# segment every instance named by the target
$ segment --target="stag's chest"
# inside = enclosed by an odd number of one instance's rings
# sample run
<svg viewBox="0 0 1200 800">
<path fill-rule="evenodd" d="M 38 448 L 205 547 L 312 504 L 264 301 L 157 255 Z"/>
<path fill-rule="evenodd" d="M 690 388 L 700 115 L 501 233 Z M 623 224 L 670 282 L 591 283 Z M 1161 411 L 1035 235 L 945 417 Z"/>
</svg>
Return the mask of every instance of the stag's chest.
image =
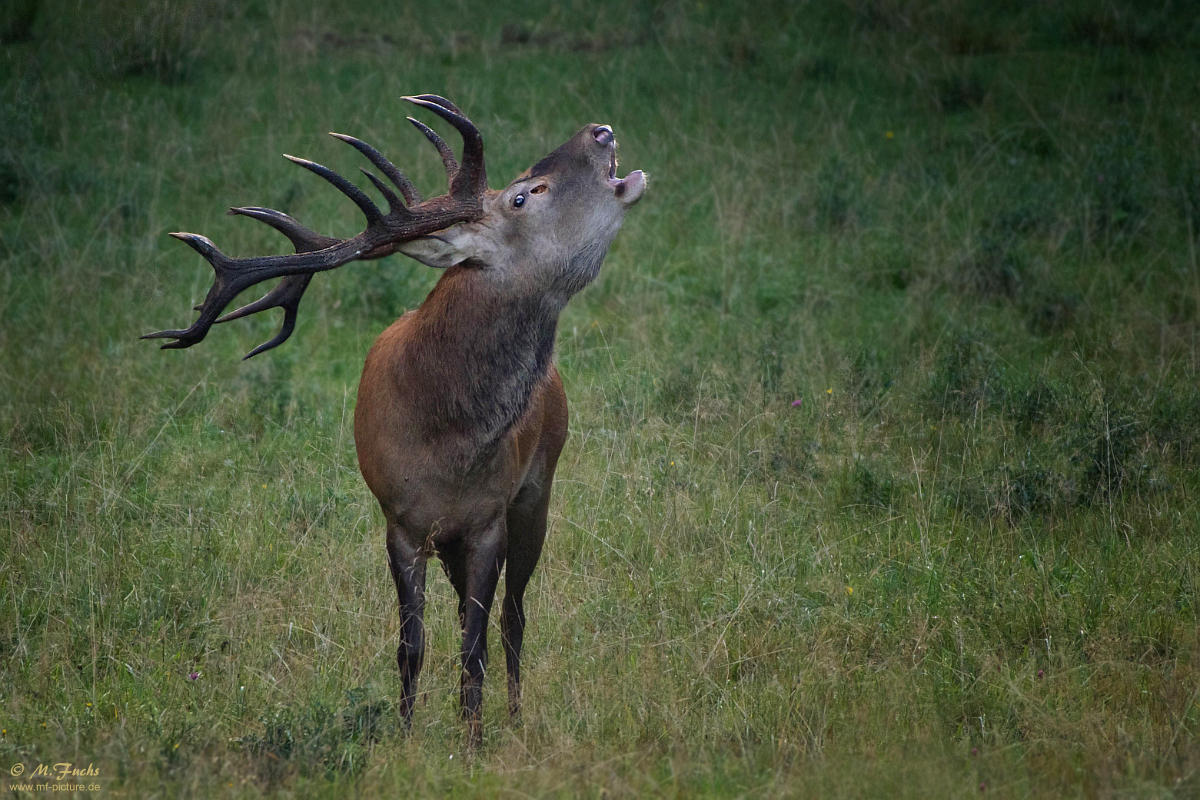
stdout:
<svg viewBox="0 0 1200 800">
<path fill-rule="evenodd" d="M 413 323 L 407 315 L 382 334 L 368 357 L 361 379 L 355 413 L 355 439 L 362 475 L 391 518 L 408 520 L 414 530 L 439 531 L 446 537 L 502 512 L 521 489 L 535 457 L 542 434 L 542 396 L 550 363 L 541 368 L 536 360 L 522 364 L 499 369 L 497 360 L 472 369 L 455 368 L 454 362 L 434 361 L 430 369 L 402 345 L 413 342 L 405 328 Z"/>
</svg>

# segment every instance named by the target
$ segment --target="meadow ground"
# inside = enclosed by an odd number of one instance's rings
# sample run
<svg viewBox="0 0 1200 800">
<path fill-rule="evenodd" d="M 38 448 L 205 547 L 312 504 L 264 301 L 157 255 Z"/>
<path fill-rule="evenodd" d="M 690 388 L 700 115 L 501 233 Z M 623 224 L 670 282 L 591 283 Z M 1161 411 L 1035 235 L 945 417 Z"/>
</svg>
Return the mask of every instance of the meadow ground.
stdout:
<svg viewBox="0 0 1200 800">
<path fill-rule="evenodd" d="M 22 795 L 9 764 L 93 764 L 106 791 L 123 796 L 470 796 L 1184 797 L 1200 795 L 1200 389 L 1200 135 L 1200 28 L 1185 4 L 878 0 L 784 3 L 657 2 L 321 4 L 282 0 L 182 4 L 13 0 L 0 18 L 0 781 Z M 597 283 L 571 304 L 560 325 L 558 359 L 573 410 L 543 558 L 530 589 L 524 724 L 506 720 L 496 636 L 485 694 L 485 748 L 469 759 L 456 713 L 457 631 L 449 582 L 431 570 L 428 654 L 412 736 L 398 728 L 395 597 L 385 564 L 380 513 L 357 473 L 350 424 L 358 373 L 373 336 L 426 295 L 437 274 L 401 257 L 350 266 L 315 280 L 292 341 L 245 364 L 238 357 L 273 334 L 276 318 L 222 325 L 193 351 L 161 353 L 138 334 L 185 323 L 211 281 L 207 265 L 166 231 L 202 231 L 232 254 L 282 250 L 266 226 L 225 217 L 227 205 L 272 205 L 334 236 L 358 231 L 356 208 L 278 153 L 302 154 L 350 174 L 358 156 L 323 132 L 351 132 L 381 147 L 429 193 L 441 187 L 441 167 L 397 98 L 420 91 L 450 95 L 485 131 L 493 186 L 513 176 L 590 120 L 614 125 L 626 169 L 651 172 L 650 194 L 630 215 Z"/>
</svg>

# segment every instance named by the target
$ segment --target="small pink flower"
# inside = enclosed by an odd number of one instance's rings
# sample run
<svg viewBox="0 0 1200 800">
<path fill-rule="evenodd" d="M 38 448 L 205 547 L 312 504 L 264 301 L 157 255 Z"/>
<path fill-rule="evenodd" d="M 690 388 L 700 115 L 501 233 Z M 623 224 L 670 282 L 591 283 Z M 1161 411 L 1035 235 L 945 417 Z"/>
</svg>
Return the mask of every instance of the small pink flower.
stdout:
<svg viewBox="0 0 1200 800">
<path fill-rule="evenodd" d="M 1037 678 L 1041 679 L 1042 678 L 1044 677 L 1044 671 L 1040 669 L 1037 672 Z"/>
<path fill-rule="evenodd" d="M 189 681 L 195 681 L 199 678 L 201 673 L 198 671 L 193 671 L 187 675 Z"/>
<path fill-rule="evenodd" d="M 801 407 L 803 403 L 803 399 L 802 398 L 791 401 L 792 408 Z"/>
<path fill-rule="evenodd" d="M 978 755 L 978 748 L 974 746 L 971 750 L 971 756 L 974 756 L 973 757 Z"/>
</svg>

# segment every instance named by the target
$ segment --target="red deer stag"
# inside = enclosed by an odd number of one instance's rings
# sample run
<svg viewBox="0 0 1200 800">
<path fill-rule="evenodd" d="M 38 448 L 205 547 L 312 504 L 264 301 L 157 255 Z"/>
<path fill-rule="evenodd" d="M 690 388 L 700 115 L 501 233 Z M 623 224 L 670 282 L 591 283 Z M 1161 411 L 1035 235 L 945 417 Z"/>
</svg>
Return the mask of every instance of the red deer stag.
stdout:
<svg viewBox="0 0 1200 800">
<path fill-rule="evenodd" d="M 590 124 L 500 191 L 487 188 L 481 133 L 454 104 L 435 94 L 404 98 L 444 119 L 458 130 L 464 141 L 461 165 L 443 139 L 421 122 L 408 118 L 437 148 L 449 176 L 449 193 L 423 201 L 407 178 L 375 148 L 350 136 L 332 134 L 356 148 L 390 180 L 402 197 L 370 171 L 362 170 L 390 205 L 385 215 L 366 194 L 336 172 L 309 161 L 287 157 L 327 180 L 358 205 L 368 221 L 363 232 L 345 241 L 317 234 L 280 211 L 257 207 L 230 209 L 270 225 L 292 241 L 296 254 L 230 259 L 202 235 L 173 233 L 204 256 L 216 271 L 215 280 L 191 328 L 156 332 L 142 338 L 171 338 L 164 348 L 188 348 L 202 340 L 212 325 L 278 306 L 285 312 L 278 336 L 249 352 L 247 358 L 279 345 L 293 333 L 299 302 L 313 275 L 355 261 L 401 253 L 445 271 L 422 305 L 400 318 L 379 337 L 366 358 L 355 413 L 355 435 L 360 471 L 386 517 L 386 549 L 399 600 L 401 629 L 397 658 L 402 684 L 400 710 L 409 727 L 424 650 L 423 613 L 427 559 L 436 553 L 457 593 L 462 637 L 461 703 L 472 747 L 482 742 L 481 711 L 489 613 L 502 568 L 508 563 L 501 621 L 507 667 L 510 714 L 520 713 L 520 654 L 526 620 L 522 596 L 543 548 L 552 478 L 567 432 L 567 402 L 552 356 L 558 318 L 568 299 L 594 280 L 627 210 L 643 196 L 647 180 L 640 170 L 617 179 L 616 142 L 610 126 Z M 217 318 L 243 289 L 277 276 L 283 280 L 260 300 Z"/>
</svg>

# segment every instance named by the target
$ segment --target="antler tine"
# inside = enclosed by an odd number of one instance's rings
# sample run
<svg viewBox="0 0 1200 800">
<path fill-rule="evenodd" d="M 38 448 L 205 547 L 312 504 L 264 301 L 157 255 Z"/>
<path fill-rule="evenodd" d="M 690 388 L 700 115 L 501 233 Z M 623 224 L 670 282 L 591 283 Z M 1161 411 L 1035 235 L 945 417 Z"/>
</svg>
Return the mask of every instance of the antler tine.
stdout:
<svg viewBox="0 0 1200 800">
<path fill-rule="evenodd" d="M 460 116 L 464 117 L 466 116 L 453 102 L 442 96 L 434 94 L 422 94 L 415 96 L 418 99 L 435 103 Z"/>
<path fill-rule="evenodd" d="M 352 136 L 331 132 L 330 135 L 354 147 L 371 161 L 400 191 L 409 206 L 416 205 L 422 201 L 422 197 L 406 176 L 388 159 L 372 146 Z"/>
<path fill-rule="evenodd" d="M 423 123 L 410 116 L 406 119 L 425 135 L 438 151 L 446 171 L 452 180 L 459 170 L 459 165 L 451 149 L 437 133 Z"/>
<path fill-rule="evenodd" d="M 228 214 L 234 216 L 244 216 L 261 221 L 277 230 L 291 241 L 297 252 L 310 252 L 338 244 L 342 240 L 320 234 L 306 227 L 284 212 L 262 207 L 230 207 Z"/>
<path fill-rule="evenodd" d="M 219 318 L 216 322 L 222 323 L 275 307 L 284 309 L 284 321 L 279 331 L 275 337 L 251 350 L 242 360 L 246 360 L 278 346 L 288 339 L 294 331 L 301 299 L 313 276 L 309 274 L 286 276 L 269 292 L 261 298 Z"/>
<path fill-rule="evenodd" d="M 285 276 L 278 285 L 261 298 L 224 315 L 217 319 L 215 325 L 238 319 L 274 307 L 282 307 L 282 299 L 288 292 L 280 291 L 288 285 L 302 284 L 305 288 L 312 276 L 308 275 Z M 295 279 L 303 279 L 301 282 Z"/>
<path fill-rule="evenodd" d="M 285 158 L 311 171 L 325 179 L 355 203 L 362 210 L 369 224 L 382 220 L 383 214 L 370 198 L 352 183 L 336 172 L 309 160 L 284 154 Z"/>
<path fill-rule="evenodd" d="M 407 96 L 402 99 L 432 111 L 454 126 L 463 138 L 463 153 L 462 162 L 458 170 L 451 175 L 449 192 L 453 195 L 479 194 L 487 190 L 486 172 L 484 162 L 482 135 L 471 121 L 467 118 L 449 101 L 437 95 L 421 95 L 417 96 Z"/>
<path fill-rule="evenodd" d="M 275 305 L 284 309 L 284 320 L 277 335 L 270 340 L 259 345 L 241 358 L 244 361 L 283 344 L 294 332 L 296 325 L 300 300 L 311 279 L 311 276 L 291 276 L 282 280 L 278 286 L 267 296 L 275 296 Z"/>
<path fill-rule="evenodd" d="M 368 178 L 389 204 L 389 211 L 395 212 L 399 209 L 405 209 L 404 202 L 381 180 L 370 171 L 364 168 L 360 168 L 360 171 Z"/>
</svg>

